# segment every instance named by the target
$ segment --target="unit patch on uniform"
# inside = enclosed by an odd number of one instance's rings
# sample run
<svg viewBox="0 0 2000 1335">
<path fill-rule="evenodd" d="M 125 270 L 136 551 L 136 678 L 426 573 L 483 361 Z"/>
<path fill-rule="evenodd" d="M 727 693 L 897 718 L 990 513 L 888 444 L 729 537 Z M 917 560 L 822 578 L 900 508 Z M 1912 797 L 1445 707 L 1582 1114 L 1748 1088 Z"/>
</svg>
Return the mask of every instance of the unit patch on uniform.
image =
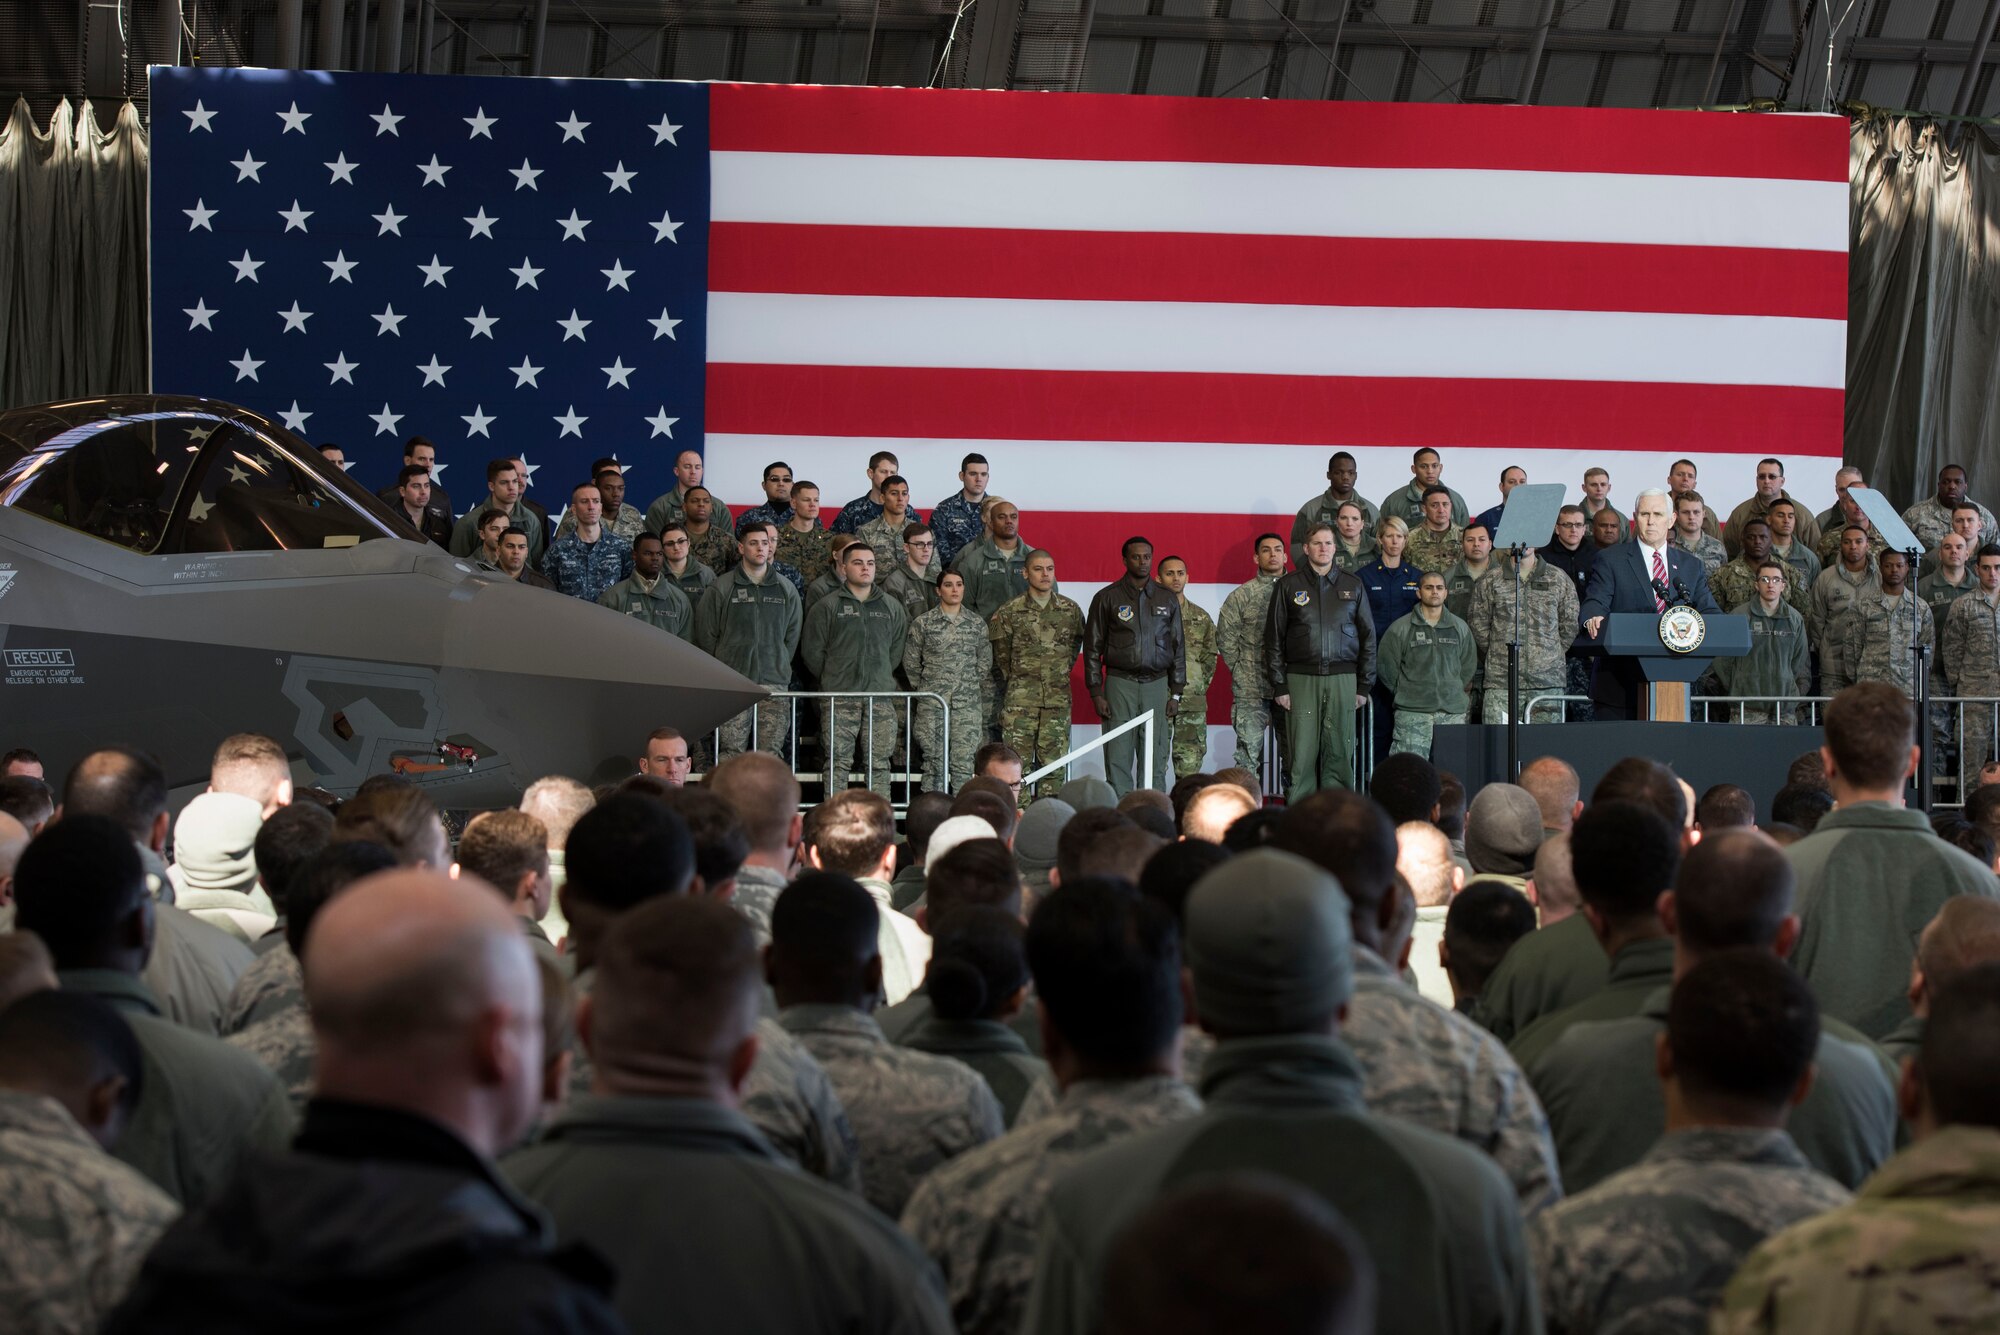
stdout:
<svg viewBox="0 0 2000 1335">
<path fill-rule="evenodd" d="M 1122 604 L 1117 606 L 1115 614 L 1118 620 L 1122 622 L 1130 622 L 1134 616 L 1133 608 L 1129 605 Z"/>
<path fill-rule="evenodd" d="M 1292 600 L 1295 605 L 1303 607 L 1307 605 L 1311 600 L 1311 595 L 1309 591 L 1305 590 L 1297 590 L 1292 596 Z"/>
</svg>

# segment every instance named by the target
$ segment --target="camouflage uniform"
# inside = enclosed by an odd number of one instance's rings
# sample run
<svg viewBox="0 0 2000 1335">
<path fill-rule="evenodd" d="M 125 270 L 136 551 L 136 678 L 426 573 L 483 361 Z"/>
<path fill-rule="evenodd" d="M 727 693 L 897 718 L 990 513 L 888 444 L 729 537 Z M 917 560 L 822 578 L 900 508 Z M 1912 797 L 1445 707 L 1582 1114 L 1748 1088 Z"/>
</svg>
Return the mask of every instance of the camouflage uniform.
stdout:
<svg viewBox="0 0 2000 1335">
<path fill-rule="evenodd" d="M 909 510 L 902 521 L 891 524 L 886 513 L 857 528 L 856 536 L 873 550 L 876 556 L 878 577 L 890 569 L 903 565 L 906 556 L 902 531 L 911 524 L 922 524 L 922 518 L 915 510 Z M 927 571 L 933 578 L 943 570 L 934 550 Z"/>
<path fill-rule="evenodd" d="M 1216 642 L 1220 657 L 1231 673 L 1233 698 L 1231 720 L 1235 737 L 1234 764 L 1257 773 L 1261 766 L 1264 734 L 1271 722 L 1272 704 L 1263 693 L 1261 661 L 1264 626 L 1271 594 L 1278 577 L 1260 574 L 1228 593 L 1222 606 L 1216 632 Z"/>
<path fill-rule="evenodd" d="M 1911 654 L 1912 609 L 1915 613 L 1916 641 L 1929 647 L 1936 644 L 1931 610 L 1906 587 L 1894 600 L 1885 597 L 1878 586 L 1857 596 L 1853 606 L 1828 626 L 1821 648 L 1824 693 L 1831 695 L 1859 681 L 1884 681 L 1913 696 L 1913 666 Z"/>
<path fill-rule="evenodd" d="M 1942 639 L 1942 664 L 1956 694 L 1962 697 L 2000 697 L 2000 596 L 1990 601 L 1981 589 L 1955 601 L 1946 614 Z M 1964 705 L 1964 742 L 1961 752 L 1961 794 L 1970 794 L 1977 785 L 1980 765 L 1993 755 L 1995 733 L 1994 706 Z"/>
<path fill-rule="evenodd" d="M 609 588 L 632 573 L 632 551 L 630 542 L 600 528 L 600 537 L 595 543 L 585 543 L 576 532 L 559 539 L 548 548 L 541 563 L 541 572 L 564 594 L 594 602 Z"/>
<path fill-rule="evenodd" d="M 817 524 L 802 533 L 785 524 L 778 529 L 775 557 L 796 569 L 805 583 L 809 585 L 831 570 L 830 533 Z"/>
<path fill-rule="evenodd" d="M 739 537 L 751 524 L 768 523 L 781 528 L 792 520 L 793 512 L 789 503 L 781 503 L 768 501 L 748 508 L 734 518 L 731 528 L 733 533 Z"/>
<path fill-rule="evenodd" d="M 1728 553 L 1720 540 L 1706 532 L 1699 533 L 1694 541 L 1688 542 L 1676 527 L 1670 534 L 1669 541 L 1674 545 L 1698 558 L 1709 578 L 1712 591 L 1715 572 L 1729 561 Z"/>
<path fill-rule="evenodd" d="M 1289 547 L 1293 563 L 1305 561 L 1304 544 L 1310 530 L 1322 524 L 1334 527 L 1337 541 L 1337 514 L 1340 507 L 1349 504 L 1357 505 L 1364 515 L 1364 533 L 1372 533 L 1377 525 L 1380 513 L 1377 507 L 1356 491 L 1346 498 L 1335 497 L 1330 488 L 1300 508 L 1293 523 Z"/>
<path fill-rule="evenodd" d="M 1954 585 L 1945 580 L 1942 570 L 1934 567 L 1914 584 L 1915 594 L 1930 607 L 1938 637 L 1931 661 L 1936 674 L 1932 686 L 1933 695 L 1958 696 L 1963 695 L 1946 662 L 1949 652 L 1947 633 L 1949 625 L 1948 608 L 1980 586 L 1969 565 L 1961 574 L 1960 582 Z M 1953 706 L 1934 702 L 1930 707 L 1931 745 L 1938 758 L 1956 757 L 1958 741 L 1953 725 Z"/>
<path fill-rule="evenodd" d="M 1857 596 L 1871 586 L 1880 587 L 1872 556 L 1861 573 L 1854 575 L 1836 561 L 1825 568 L 1813 584 L 1811 608 L 1807 615 L 1808 629 L 1816 649 L 1820 647 L 1830 624 L 1852 606 Z"/>
<path fill-rule="evenodd" d="M 1725 612 L 1734 612 L 1757 600 L 1756 572 L 1750 568 L 1747 557 L 1739 556 L 1709 574 L 1709 589 L 1718 607 Z M 1810 615 L 1811 596 L 1796 580 L 1787 576 L 1784 602 L 1799 611 L 1802 617 Z"/>
<path fill-rule="evenodd" d="M 97 1330 L 128 1291 L 147 1253 L 180 1212 L 174 1201 L 136 1171 L 110 1157 L 55 1099 L 24 1091 L 0 1090 L 0 1237 L 0 1326 L 19 1335 L 60 1335 Z"/>
<path fill-rule="evenodd" d="M 1173 772 L 1177 778 L 1202 772 L 1208 749 L 1207 693 L 1213 678 L 1219 652 L 1216 625 L 1206 611 L 1183 595 L 1180 599 L 1183 623 L 1186 679 L 1181 704 L 1171 726 Z"/>
<path fill-rule="evenodd" d="M 1462 559 L 1446 572 L 1447 588 L 1446 609 L 1469 624 L 1472 595 L 1479 580 L 1495 567 L 1496 563 L 1490 556 L 1486 568 L 1478 572 L 1471 571 Z M 1474 680 L 1467 690 L 1468 702 L 1467 719 L 1482 719 L 1483 683 L 1485 672 L 1485 650 L 1475 642 L 1477 665 Z"/>
<path fill-rule="evenodd" d="M 1951 515 L 1953 507 L 1944 505 L 1935 494 L 1910 507 L 1902 513 L 1902 519 L 1928 552 L 1935 553 L 1944 535 L 1952 531 Z M 1969 495 L 1958 504 L 1972 504 L 1978 509 L 1982 529 L 1973 548 L 2000 540 L 2000 523 L 1988 508 L 1972 500 Z"/>
<path fill-rule="evenodd" d="M 1844 525 L 1827 531 L 1819 540 L 1814 549 L 1823 566 L 1829 568 L 1839 563 L 1840 541 L 1844 531 Z M 1887 549 L 1887 543 L 1880 533 L 1871 527 L 1868 531 L 1868 553 L 1871 564 L 1878 555 Z"/>
<path fill-rule="evenodd" d="M 1469 625 L 1443 608 L 1435 625 L 1427 621 L 1421 608 L 1393 624 L 1383 635 L 1377 651 L 1378 674 L 1395 697 L 1395 717 L 1389 753 L 1408 752 L 1429 758 L 1435 726 L 1466 723 L 1468 704 L 1466 688 L 1478 671 L 1478 653 Z"/>
<path fill-rule="evenodd" d="M 299 1006 L 271 1015 L 228 1037 L 225 1041 L 255 1058 L 275 1075 L 291 1100 L 295 1114 L 301 1115 L 312 1092 L 315 1043 L 309 1015 L 302 1002 Z"/>
<path fill-rule="evenodd" d="M 915 730 L 924 759 L 924 790 L 953 792 L 970 776 L 973 757 L 984 738 L 982 693 L 991 675 L 993 653 L 987 626 L 967 608 L 950 615 L 940 607 L 918 615 L 910 622 L 901 663 L 912 690 L 936 692 L 949 703 L 949 774 L 943 765 L 942 712 L 936 702 L 920 699 L 916 702 Z"/>
<path fill-rule="evenodd" d="M 622 614 L 640 619 L 653 626 L 685 640 L 691 637 L 694 606 L 674 582 L 663 574 L 649 586 L 637 572 L 607 589 L 597 600 L 599 604 Z"/>
<path fill-rule="evenodd" d="M 1032 1122 L 1024 1117 L 1017 1129 L 990 1145 L 971 1150 L 923 1179 L 902 1215 L 902 1227 L 939 1265 L 961 1335 L 1013 1335 L 1019 1330 L 1033 1276 L 1033 1262 L 1043 1206 L 1056 1179 L 1075 1161 L 1104 1145 L 1134 1133 L 1194 1116 L 1202 1105 L 1190 1087 L 1168 1076 L 1150 1076 L 1131 1081 L 1080 1080 L 1065 1090 L 1055 1108 Z"/>
<path fill-rule="evenodd" d="M 979 539 L 984 530 L 980 503 L 966 500 L 961 490 L 938 502 L 931 511 L 930 524 L 937 541 L 936 558 L 941 568 L 949 569 L 961 551 Z"/>
<path fill-rule="evenodd" d="M 1753 518 L 1767 522 L 1770 506 L 1778 499 L 1792 501 L 1796 518 L 1793 540 L 1804 543 L 1810 548 L 1817 549 L 1821 543 L 1824 524 L 1786 491 L 1781 489 L 1779 497 L 1769 500 L 1755 494 L 1734 509 L 1723 526 L 1722 535 L 1726 550 L 1733 559 L 1740 551 L 1740 536 L 1744 524 Z M 1831 531 L 1838 532 L 1837 526 Z"/>
<path fill-rule="evenodd" d="M 858 533 L 863 526 L 879 517 L 883 512 L 885 506 L 871 498 L 871 494 L 866 493 L 842 507 L 831 526 L 832 532 L 845 533 Z"/>
<path fill-rule="evenodd" d="M 738 562 L 738 552 L 733 533 L 725 524 L 712 518 L 708 529 L 700 536 L 689 533 L 691 559 L 700 561 L 719 575 L 729 570 Z"/>
<path fill-rule="evenodd" d="M 2000 1290 L 2000 1131 L 1968 1126 L 1948 1126 L 1896 1156 L 1865 1184 L 1850 1205 L 1787 1229 L 1756 1249 L 1727 1285 L 1709 1329 L 1717 1335 L 1747 1335 L 1752 1332 L 1810 1332 L 1814 1334 L 1993 1329 L 1995 1292 Z"/>
<path fill-rule="evenodd" d="M 646 530 L 643 513 L 628 503 L 621 503 L 617 514 L 604 516 L 602 523 L 606 531 L 630 544 Z M 557 541 L 576 531 L 577 523 L 575 513 L 572 509 L 564 515 L 556 530 Z"/>
<path fill-rule="evenodd" d="M 769 945 L 771 914 L 777 899 L 788 883 L 782 873 L 760 865 L 743 865 L 735 877 L 735 888 L 728 902 L 751 922 L 760 946 Z"/>
<path fill-rule="evenodd" d="M 1085 619 L 1081 608 L 1072 600 L 1054 592 L 1038 607 L 1033 593 L 1023 593 L 993 613 L 988 628 L 995 671 L 1005 687 L 1000 712 L 1001 738 L 1023 757 L 1024 772 L 1033 772 L 1068 751 L 1072 711 L 1071 674 L 1081 649 Z M 1035 796 L 1054 795 L 1064 776 L 1055 772 L 1035 784 Z"/>
<path fill-rule="evenodd" d="M 1365 1100 L 1370 1111 L 1456 1138 L 1491 1156 L 1513 1185 L 1524 1213 L 1531 1215 L 1562 1198 L 1555 1149 L 1543 1110 L 1525 1075 L 1501 1043 L 1470 1020 L 1421 996 L 1372 951 L 1356 946 L 1354 991 L 1340 1032 L 1365 1072 Z"/>
<path fill-rule="evenodd" d="M 1538 693 L 1563 691 L 1568 681 L 1568 651 L 1578 631 L 1579 603 L 1575 582 L 1567 572 L 1538 559 L 1521 587 L 1519 671 L 1522 706 Z M 1505 723 L 1507 708 L 1507 647 L 1515 625 L 1515 583 L 1511 563 L 1498 560 L 1473 591 L 1469 624 L 1486 663 L 1482 697 L 1484 723 Z"/>
<path fill-rule="evenodd" d="M 1462 549 L 1463 528 L 1456 525 L 1450 526 L 1441 533 L 1431 531 L 1427 525 L 1419 524 L 1409 535 L 1405 556 L 1406 561 L 1424 573 L 1444 573 L 1458 562 Z"/>
<path fill-rule="evenodd" d="M 303 981 L 300 966 L 288 944 L 281 943 L 254 961 L 239 977 L 226 1005 L 219 1028 L 222 1037 L 234 1034 L 265 1018 L 304 1006 Z"/>
<path fill-rule="evenodd" d="M 899 1218 L 918 1182 L 944 1162 L 1003 1134 L 1001 1106 L 982 1077 L 961 1062 L 888 1044 L 874 1020 L 859 1010 L 839 1005 L 802 1005 L 786 1008 L 778 1018 L 823 1067 L 846 1112 L 859 1146 L 865 1199 L 891 1218 Z"/>
<path fill-rule="evenodd" d="M 1639 1164 L 1529 1220 L 1528 1240 L 1540 1280 L 1545 1322 L 1550 1333 L 1642 1330 L 1656 1335 L 1701 1335 L 1724 1284 L 1749 1252 L 1768 1237 L 1796 1223 L 1848 1203 L 1849 1192 L 1811 1168 L 1783 1130 L 1706 1127 L 1670 1133 Z"/>
</svg>

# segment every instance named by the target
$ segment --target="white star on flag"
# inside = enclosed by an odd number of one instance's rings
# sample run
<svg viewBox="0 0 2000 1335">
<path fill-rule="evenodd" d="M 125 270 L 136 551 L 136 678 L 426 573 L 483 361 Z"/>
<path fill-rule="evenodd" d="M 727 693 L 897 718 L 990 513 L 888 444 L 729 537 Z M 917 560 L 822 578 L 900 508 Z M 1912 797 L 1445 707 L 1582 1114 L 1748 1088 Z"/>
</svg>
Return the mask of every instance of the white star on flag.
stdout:
<svg viewBox="0 0 2000 1335">
<path fill-rule="evenodd" d="M 183 313 L 190 317 L 189 331 L 198 327 L 214 331 L 210 319 L 220 312 L 205 306 L 205 299 L 199 298 L 194 308 L 183 308 Z"/>
<path fill-rule="evenodd" d="M 314 312 L 302 311 L 296 298 L 288 311 L 277 312 L 285 322 L 285 326 L 281 333 L 296 331 L 306 332 L 306 322 Z"/>
<path fill-rule="evenodd" d="M 303 232 L 309 231 L 305 224 L 307 218 L 313 216 L 313 211 L 303 209 L 295 197 L 290 210 L 279 210 L 278 215 L 286 221 L 285 231 L 289 232 L 295 228 Z"/>
<path fill-rule="evenodd" d="M 228 363 L 237 370 L 237 382 L 246 379 L 258 381 L 257 370 L 265 361 L 251 358 L 250 351 L 246 348 L 241 358 Z"/>
<path fill-rule="evenodd" d="M 371 218 L 380 224 L 378 236 L 391 233 L 401 236 L 399 224 L 407 219 L 408 215 L 400 215 L 395 212 L 392 205 L 386 205 L 382 213 L 371 215 Z"/>
<path fill-rule="evenodd" d="M 663 212 L 662 219 L 658 222 L 650 224 L 656 231 L 655 244 L 664 239 L 678 244 L 677 231 L 685 224 L 675 222 L 671 220 L 670 212 Z"/>
<path fill-rule="evenodd" d="M 607 389 L 614 387 L 630 388 L 629 377 L 636 368 L 626 367 L 622 361 L 622 357 L 616 357 L 612 366 L 599 368 L 607 377 Z"/>
<path fill-rule="evenodd" d="M 188 117 L 190 122 L 189 132 L 199 129 L 213 134 L 211 122 L 218 113 L 205 108 L 199 98 L 192 110 L 185 110 L 181 113 Z"/>
<path fill-rule="evenodd" d="M 371 114 L 369 118 L 377 124 L 376 138 L 386 133 L 397 137 L 401 137 L 397 125 L 406 117 L 392 113 L 389 103 L 385 102 L 382 113 Z"/>
<path fill-rule="evenodd" d="M 532 365 L 525 355 L 519 366 L 507 368 L 516 376 L 516 389 L 524 386 L 539 388 L 537 377 L 544 368 Z"/>
<path fill-rule="evenodd" d="M 228 164 L 238 169 L 237 183 L 247 179 L 261 183 L 259 172 L 266 163 L 254 159 L 247 149 L 242 158 Z"/>
<path fill-rule="evenodd" d="M 475 215 L 466 217 L 462 220 L 470 226 L 471 230 L 468 238 L 483 236 L 489 239 L 493 238 L 492 227 L 499 219 L 487 215 L 482 204 Z"/>
<path fill-rule="evenodd" d="M 519 460 L 524 473 L 526 486 L 533 487 L 532 479 L 534 472 L 538 471 L 540 465 L 529 464 L 525 454 L 518 454 L 513 456 Z"/>
<path fill-rule="evenodd" d="M 674 438 L 672 428 L 680 419 L 668 416 L 663 405 L 654 415 L 645 419 L 653 428 L 652 439 L 664 435 L 670 439 Z"/>
<path fill-rule="evenodd" d="M 612 182 L 607 193 L 614 193 L 620 191 L 631 193 L 630 182 L 636 177 L 637 173 L 623 168 L 621 159 L 613 170 L 601 173 Z"/>
<path fill-rule="evenodd" d="M 565 330 L 564 343 L 572 338 L 582 341 L 588 341 L 583 330 L 593 321 L 586 319 L 580 319 L 577 310 L 573 307 L 570 317 L 556 322 Z"/>
<path fill-rule="evenodd" d="M 444 277 L 454 266 L 441 264 L 438 256 L 435 252 L 430 264 L 417 266 L 426 276 L 423 286 L 428 287 L 434 283 L 442 287 L 448 287 Z"/>
<path fill-rule="evenodd" d="M 482 405 L 475 405 L 473 415 L 461 415 L 461 420 L 467 424 L 467 438 L 477 435 L 491 438 L 488 428 L 491 423 L 497 420 L 497 417 L 484 414 Z"/>
<path fill-rule="evenodd" d="M 498 323 L 498 317 L 488 317 L 483 304 L 476 315 L 464 318 L 473 328 L 469 338 L 487 337 L 490 341 L 492 327 Z"/>
<path fill-rule="evenodd" d="M 558 127 L 564 130 L 563 143 L 574 139 L 579 142 L 586 142 L 583 132 L 592 123 L 579 120 L 573 109 L 568 120 L 555 122 Z"/>
<path fill-rule="evenodd" d="M 533 169 L 525 156 L 521 167 L 507 170 L 516 178 L 516 191 L 525 188 L 538 191 L 536 180 L 543 173 L 542 169 Z"/>
<path fill-rule="evenodd" d="M 394 313 L 392 304 L 385 304 L 384 312 L 372 316 L 378 323 L 377 337 L 388 334 L 400 337 L 400 324 L 409 317 Z"/>
<path fill-rule="evenodd" d="M 677 147 L 676 133 L 683 127 L 672 123 L 669 117 L 663 114 L 659 122 L 645 127 L 655 131 L 655 146 L 664 143 Z"/>
<path fill-rule="evenodd" d="M 529 257 L 524 257 L 521 265 L 508 271 L 517 277 L 516 290 L 524 286 L 539 290 L 536 278 L 546 270 L 532 266 Z"/>
<path fill-rule="evenodd" d="M 444 376 L 452 367 L 440 364 L 434 352 L 428 365 L 418 365 L 415 369 L 424 375 L 424 386 L 436 384 L 442 387 L 445 383 Z"/>
<path fill-rule="evenodd" d="M 497 123 L 498 117 L 486 117 L 482 106 L 476 110 L 474 117 L 460 118 L 471 127 L 468 138 L 484 137 L 493 140 L 489 128 Z"/>
<path fill-rule="evenodd" d="M 288 430 L 301 435 L 305 430 L 305 423 L 314 413 L 309 410 L 302 410 L 297 401 L 294 397 L 289 410 L 278 413 Z"/>
<path fill-rule="evenodd" d="M 577 415 L 572 404 L 564 415 L 557 416 L 553 419 L 562 429 L 559 434 L 559 438 L 570 436 L 582 437 L 581 426 L 589 417 Z"/>
<path fill-rule="evenodd" d="M 343 351 L 337 353 L 336 361 L 322 364 L 332 373 L 329 384 L 343 382 L 353 385 L 352 371 L 359 368 L 359 363 L 346 361 Z"/>
<path fill-rule="evenodd" d="M 334 259 L 321 262 L 330 270 L 329 282 L 342 281 L 352 284 L 351 271 L 358 266 L 359 261 L 350 261 L 345 258 L 344 250 L 338 250 Z"/>
<path fill-rule="evenodd" d="M 423 188 L 434 184 L 445 188 L 444 174 L 452 169 L 450 165 L 440 164 L 437 155 L 433 153 L 429 164 L 417 164 L 418 170 L 424 174 Z"/>
<path fill-rule="evenodd" d="M 252 259 L 247 247 L 241 259 L 227 262 L 237 270 L 237 283 L 247 278 L 253 282 L 258 282 L 257 271 L 265 262 Z"/>
<path fill-rule="evenodd" d="M 284 128 L 281 133 L 299 132 L 303 137 L 305 133 L 304 122 L 309 119 L 312 113 L 300 112 L 294 99 L 288 111 L 276 113 L 284 123 Z"/>
<path fill-rule="evenodd" d="M 354 184 L 353 173 L 359 164 L 348 162 L 343 151 L 337 154 L 336 160 L 322 164 L 331 172 L 329 185 L 339 182 Z"/>
<path fill-rule="evenodd" d="M 384 434 L 395 435 L 398 424 L 405 414 L 392 414 L 389 404 L 385 402 L 381 411 L 371 415 L 371 420 L 375 422 L 377 428 L 376 435 Z"/>
<path fill-rule="evenodd" d="M 198 228 L 212 232 L 211 220 L 219 214 L 219 210 L 206 208 L 203 200 L 198 198 L 196 206 L 192 209 L 181 210 L 190 219 L 189 232 Z"/>
<path fill-rule="evenodd" d="M 563 229 L 564 233 L 563 240 L 577 239 L 581 240 L 585 239 L 583 229 L 588 226 L 591 220 L 580 218 L 577 210 L 573 207 L 569 218 L 556 220 Z"/>
<path fill-rule="evenodd" d="M 677 342 L 677 335 L 674 330 L 682 320 L 670 317 L 667 308 L 663 307 L 660 316 L 647 321 L 655 328 L 655 340 L 664 336 Z"/>
<path fill-rule="evenodd" d="M 628 280 L 637 271 L 624 268 L 621 260 L 614 258 L 614 267 L 598 271 L 607 278 L 607 292 L 615 288 L 630 291 Z"/>
</svg>

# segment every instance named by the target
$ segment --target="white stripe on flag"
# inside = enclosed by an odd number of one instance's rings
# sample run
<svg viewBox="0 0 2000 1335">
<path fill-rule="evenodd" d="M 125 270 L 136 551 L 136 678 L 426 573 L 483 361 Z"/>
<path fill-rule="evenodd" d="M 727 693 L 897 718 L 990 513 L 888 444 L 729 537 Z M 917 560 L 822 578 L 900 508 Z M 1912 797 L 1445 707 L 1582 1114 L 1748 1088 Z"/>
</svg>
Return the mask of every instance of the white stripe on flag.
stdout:
<svg viewBox="0 0 2000 1335">
<path fill-rule="evenodd" d="M 715 292 L 708 301 L 708 360 L 718 363 L 983 368 L 1073 371 L 1228 373 L 1318 376 L 1480 378 L 1802 386 L 1835 389 L 1845 384 L 1844 322 L 1795 318 L 1644 313 L 1254 305 L 1203 303 L 921 298 Z"/>
<path fill-rule="evenodd" d="M 1246 164 L 725 152 L 711 154 L 711 208 L 714 221 L 890 226 L 1601 242 L 1845 251 L 1848 189 L 1844 182 L 1453 169 L 1358 169 Z"/>
</svg>

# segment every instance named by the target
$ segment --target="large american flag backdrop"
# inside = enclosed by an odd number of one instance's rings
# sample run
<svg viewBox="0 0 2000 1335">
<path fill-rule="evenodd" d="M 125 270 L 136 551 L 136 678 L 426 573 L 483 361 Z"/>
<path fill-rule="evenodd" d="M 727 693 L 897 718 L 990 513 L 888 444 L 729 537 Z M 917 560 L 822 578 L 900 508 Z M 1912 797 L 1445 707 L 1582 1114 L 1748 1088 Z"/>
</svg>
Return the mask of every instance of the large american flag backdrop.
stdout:
<svg viewBox="0 0 2000 1335">
<path fill-rule="evenodd" d="M 282 418 L 309 441 L 338 441 L 371 486 L 392 482 L 408 434 L 432 437 L 459 508 L 481 496 L 487 458 L 525 452 L 535 494 L 557 512 L 594 457 L 618 456 L 635 506 L 668 489 L 677 451 L 703 449 L 711 487 L 734 508 L 761 500 L 762 465 L 779 458 L 822 487 L 828 515 L 864 489 L 868 454 L 895 451 L 922 509 L 955 490 L 959 457 L 977 449 L 1079 602 L 1120 573 L 1119 542 L 1133 532 L 1190 561 L 1190 596 L 1213 612 L 1250 570 L 1249 543 L 1321 490 L 1330 451 L 1354 452 L 1371 500 L 1408 482 L 1413 448 L 1443 450 L 1446 478 L 1476 510 L 1494 502 L 1503 465 L 1578 488 L 1586 466 L 1606 465 L 1621 509 L 1681 454 L 1699 462 L 1703 492 L 1724 509 L 1748 495 L 1757 456 L 1786 458 L 1793 494 L 1828 505 L 1841 442 L 1846 298 L 1847 134 L 1841 117 L 1339 103 L 155 68 L 151 214 L 154 389 L 227 398 Z M 1227 672 L 1210 693 L 1210 719 L 1227 722 Z"/>
</svg>

